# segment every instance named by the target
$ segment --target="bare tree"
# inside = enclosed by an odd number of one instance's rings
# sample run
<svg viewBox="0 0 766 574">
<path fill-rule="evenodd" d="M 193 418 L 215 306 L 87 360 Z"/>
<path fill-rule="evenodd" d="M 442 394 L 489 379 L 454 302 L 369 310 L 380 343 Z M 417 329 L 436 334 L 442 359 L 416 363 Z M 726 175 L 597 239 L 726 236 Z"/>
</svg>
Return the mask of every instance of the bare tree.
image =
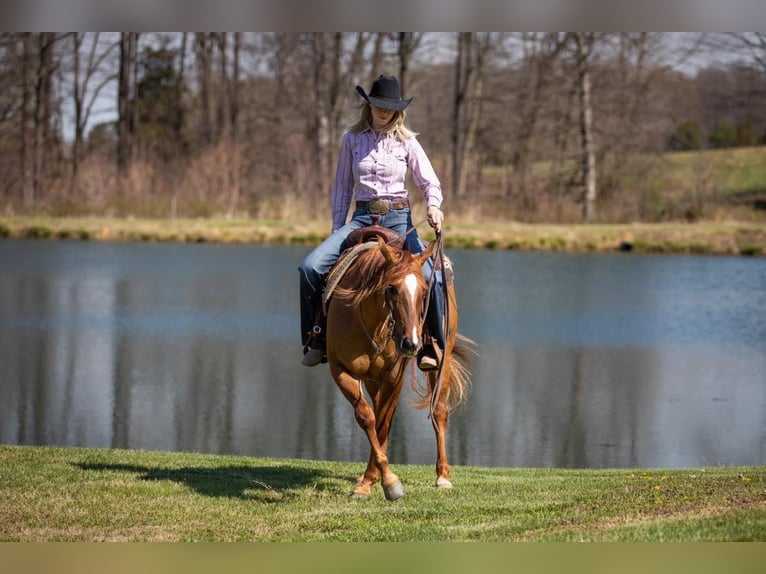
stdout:
<svg viewBox="0 0 766 574">
<path fill-rule="evenodd" d="M 383 46 L 386 35 L 386 33 L 378 32 L 374 34 L 374 38 L 372 54 L 370 58 L 369 76 L 374 77 L 380 74 L 380 71 L 383 60 Z"/>
<path fill-rule="evenodd" d="M 545 92 L 553 78 L 552 69 L 566 46 L 566 37 L 559 33 L 525 33 L 522 38 L 524 53 L 523 66 L 516 90 L 518 94 L 514 114 L 519 117 L 520 124 L 513 145 L 511 164 L 517 177 L 519 191 L 522 197 L 526 197 L 526 186 L 530 163 L 530 150 L 533 137 L 538 127 L 538 121 L 542 107 L 546 100 Z"/>
<path fill-rule="evenodd" d="M 593 33 L 574 32 L 576 51 L 576 68 L 578 79 L 578 86 L 581 145 L 581 161 L 583 181 L 583 214 L 584 220 L 589 222 L 594 220 L 596 216 L 596 203 L 597 197 L 595 151 L 593 136 L 593 112 L 591 94 L 591 78 L 590 59 L 593 49 L 595 38 Z"/>
<path fill-rule="evenodd" d="M 73 66 L 72 70 L 73 92 L 73 97 L 75 116 L 74 126 L 75 130 L 72 157 L 71 190 L 75 190 L 83 148 L 85 129 L 89 122 L 93 108 L 104 88 L 117 79 L 116 74 L 105 71 L 104 66 L 117 46 L 117 43 L 100 44 L 100 33 L 83 33 L 73 32 L 71 36 L 73 47 Z M 90 45 L 86 51 L 83 68 L 83 46 L 88 39 Z M 94 81 L 98 82 L 93 86 Z"/>
<path fill-rule="evenodd" d="M 467 172 L 467 166 L 474 153 L 475 139 L 480 119 L 486 57 L 492 44 L 492 37 L 490 33 L 459 32 L 457 37 L 458 45 L 455 68 L 455 84 L 453 114 L 452 153 L 452 183 L 454 196 L 459 199 L 465 195 Z"/>
<path fill-rule="evenodd" d="M 137 58 L 138 33 L 132 32 L 122 32 L 120 38 L 120 62 L 118 76 L 118 82 L 117 161 L 119 172 L 124 173 L 132 162 L 134 153 L 136 128 L 135 121 L 135 69 Z"/>
<path fill-rule="evenodd" d="M 208 145 L 212 144 L 214 139 L 211 114 L 212 64 L 212 56 L 213 45 L 209 33 L 199 32 L 195 34 L 195 54 L 196 58 L 199 92 L 199 108 L 201 119 L 201 139 L 204 145 Z"/>
<path fill-rule="evenodd" d="M 32 33 L 26 32 L 22 34 L 21 75 L 21 87 L 22 91 L 21 102 L 21 119 L 19 145 L 19 169 L 22 195 L 21 196 L 22 202 L 27 208 L 31 208 L 36 201 L 30 166 L 30 139 L 29 129 L 31 112 L 30 107 L 32 99 L 32 74 L 33 46 Z"/>
<path fill-rule="evenodd" d="M 753 62 L 764 71 L 766 72 L 766 32 L 738 32 L 726 34 L 729 40 L 728 44 L 733 50 L 747 53 Z"/>
<path fill-rule="evenodd" d="M 396 35 L 397 53 L 399 61 L 399 75 L 398 77 L 403 95 L 408 93 L 409 74 L 413 56 L 423 39 L 424 33 L 404 32 L 400 32 Z"/>
<path fill-rule="evenodd" d="M 42 197 L 48 178 L 48 174 L 51 170 L 49 161 L 52 155 L 52 150 L 58 138 L 53 136 L 51 127 L 54 110 L 53 95 L 53 80 L 58 64 L 54 59 L 54 50 L 57 40 L 57 34 L 49 32 L 38 33 L 38 61 L 35 90 L 34 121 L 34 155 L 33 178 L 34 193 L 35 197 Z"/>
</svg>

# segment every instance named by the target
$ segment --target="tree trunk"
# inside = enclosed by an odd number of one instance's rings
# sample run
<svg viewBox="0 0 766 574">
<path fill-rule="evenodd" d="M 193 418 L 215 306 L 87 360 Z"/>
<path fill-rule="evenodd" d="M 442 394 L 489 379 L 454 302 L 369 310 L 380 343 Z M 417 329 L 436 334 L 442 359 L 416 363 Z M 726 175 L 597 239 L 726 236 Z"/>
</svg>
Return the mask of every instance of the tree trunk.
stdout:
<svg viewBox="0 0 766 574">
<path fill-rule="evenodd" d="M 328 137 L 328 127 L 329 121 L 327 109 L 328 101 L 327 76 L 327 49 L 325 33 L 320 32 L 313 34 L 313 70 L 314 74 L 313 83 L 313 104 L 311 110 L 311 124 L 313 149 L 317 181 L 324 182 L 329 180 L 329 164 L 327 150 L 329 144 Z M 314 186 L 311 192 L 321 195 L 322 186 Z"/>
<path fill-rule="evenodd" d="M 423 33 L 404 32 L 400 32 L 397 37 L 398 45 L 399 69 L 399 79 L 401 90 L 403 97 L 408 97 L 409 91 L 409 72 L 412 56 L 423 38 Z"/>
<path fill-rule="evenodd" d="M 83 129 L 82 121 L 83 107 L 83 97 L 80 86 L 80 50 L 84 34 L 72 32 L 73 46 L 73 94 L 75 117 L 75 135 L 72 151 L 72 169 L 70 181 L 70 195 L 76 192 L 77 181 L 79 169 L 79 164 L 82 151 Z"/>
<path fill-rule="evenodd" d="M 465 196 L 468 169 L 468 165 L 474 154 L 475 140 L 481 114 L 481 101 L 483 89 L 483 70 L 486 53 L 491 45 L 491 36 L 478 36 L 472 32 L 460 32 L 458 36 L 458 47 L 455 74 L 455 90 L 453 114 L 453 150 L 452 166 L 453 178 L 452 183 L 454 196 L 459 199 Z"/>
<path fill-rule="evenodd" d="M 133 95 L 134 75 L 134 64 L 137 40 L 136 33 L 128 32 L 122 32 L 120 40 L 120 61 L 118 79 L 118 115 L 117 130 L 118 134 L 117 149 L 117 162 L 119 172 L 124 175 L 129 167 L 133 160 L 134 132 L 135 127 Z"/>
<path fill-rule="evenodd" d="M 385 33 L 377 32 L 375 35 L 375 39 L 374 46 L 370 63 L 369 74 L 371 80 L 375 78 L 382 72 L 380 71 L 383 55 L 383 50 L 382 48 L 385 37 Z M 365 84 L 365 90 L 370 88 Z M 366 77 L 363 81 L 369 81 Z"/>
<path fill-rule="evenodd" d="M 230 217 L 236 216 L 241 193 L 241 152 L 238 140 L 239 89 L 240 58 L 241 32 L 235 32 L 233 36 L 232 74 L 229 91 L 229 139 L 231 146 L 232 159 L 230 175 L 231 195 L 229 210 Z"/>
<path fill-rule="evenodd" d="M 22 91 L 20 137 L 19 154 L 20 163 L 19 168 L 21 196 L 22 203 L 25 208 L 31 209 L 35 204 L 34 188 L 30 171 L 30 142 L 29 131 L 30 117 L 31 83 L 32 37 L 32 33 L 26 32 L 22 34 L 22 52 L 21 71 Z"/>
<path fill-rule="evenodd" d="M 577 55 L 577 66 L 580 106 L 581 163 L 582 168 L 584 192 L 583 213 L 584 220 L 589 223 L 596 219 L 596 202 L 597 198 L 595 152 L 593 138 L 591 91 L 591 81 L 589 61 L 589 56 L 593 41 L 592 37 L 583 33 L 576 33 Z"/>
<path fill-rule="evenodd" d="M 211 117 L 211 98 L 210 94 L 211 86 L 211 44 L 207 33 L 196 33 L 196 56 L 198 68 L 198 73 L 201 121 L 201 138 L 204 145 L 210 145 L 213 141 L 213 137 Z"/>
<path fill-rule="evenodd" d="M 224 32 L 213 34 L 217 41 L 219 56 L 220 67 L 216 103 L 216 141 L 229 141 L 230 114 L 229 112 L 230 92 L 230 82 L 228 68 L 228 57 L 227 53 L 228 43 L 228 34 Z"/>
</svg>

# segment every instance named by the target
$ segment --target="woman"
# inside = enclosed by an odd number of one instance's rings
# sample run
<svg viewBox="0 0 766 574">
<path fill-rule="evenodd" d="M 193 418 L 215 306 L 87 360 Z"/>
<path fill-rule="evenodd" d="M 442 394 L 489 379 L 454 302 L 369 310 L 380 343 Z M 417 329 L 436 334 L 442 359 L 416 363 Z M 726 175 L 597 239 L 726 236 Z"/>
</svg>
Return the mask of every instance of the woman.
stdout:
<svg viewBox="0 0 766 574">
<path fill-rule="evenodd" d="M 363 100 L 357 120 L 343 136 L 331 195 L 332 209 L 332 234 L 308 255 L 300 267 L 301 331 L 305 352 L 302 365 L 315 366 L 325 360 L 325 342 L 319 326 L 315 326 L 326 275 L 340 255 L 343 242 L 354 229 L 372 224 L 376 217 L 377 224 L 391 229 L 405 237 L 405 246 L 414 253 L 422 253 L 423 247 L 414 230 L 405 236 L 413 227 L 405 180 L 408 169 L 412 170 L 414 181 L 424 194 L 427 207 L 427 221 L 439 233 L 445 216 L 441 212 L 442 195 L 440 183 L 427 156 L 412 131 L 405 126 L 406 110 L 413 98 L 402 99 L 397 77 L 381 75 L 374 81 L 368 95 L 360 85 L 355 88 Z M 425 371 L 437 368 L 440 351 L 444 346 L 440 317 L 443 312 L 443 294 L 436 284 L 431 291 L 432 298 L 428 308 L 427 329 L 439 347 L 427 346 L 418 358 L 419 367 Z M 347 224 L 346 219 L 353 196 L 357 202 L 351 219 Z M 425 271 L 430 275 L 430 264 Z"/>
</svg>

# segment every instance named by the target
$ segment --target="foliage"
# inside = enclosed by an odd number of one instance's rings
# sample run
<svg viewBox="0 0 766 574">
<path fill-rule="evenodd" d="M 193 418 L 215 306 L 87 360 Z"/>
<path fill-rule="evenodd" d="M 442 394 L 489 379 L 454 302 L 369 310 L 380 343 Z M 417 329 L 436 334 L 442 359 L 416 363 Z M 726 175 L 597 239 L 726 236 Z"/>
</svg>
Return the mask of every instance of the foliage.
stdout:
<svg viewBox="0 0 766 574">
<path fill-rule="evenodd" d="M 183 79 L 179 78 L 174 67 L 176 52 L 166 48 L 156 49 L 146 47 L 141 59 L 136 96 L 137 100 L 138 122 L 141 139 L 146 149 L 145 155 L 154 156 L 165 162 L 181 151 L 183 142 L 178 140 L 181 127 L 182 115 L 177 96 L 182 87 Z"/>
<path fill-rule="evenodd" d="M 737 145 L 737 131 L 729 122 L 723 121 L 716 124 L 708 139 L 712 148 L 717 149 L 733 147 Z"/>
<path fill-rule="evenodd" d="M 701 128 L 699 122 L 695 120 L 688 120 L 679 125 L 672 137 L 670 143 L 671 149 L 679 151 L 698 150 L 702 147 L 702 141 Z"/>
</svg>

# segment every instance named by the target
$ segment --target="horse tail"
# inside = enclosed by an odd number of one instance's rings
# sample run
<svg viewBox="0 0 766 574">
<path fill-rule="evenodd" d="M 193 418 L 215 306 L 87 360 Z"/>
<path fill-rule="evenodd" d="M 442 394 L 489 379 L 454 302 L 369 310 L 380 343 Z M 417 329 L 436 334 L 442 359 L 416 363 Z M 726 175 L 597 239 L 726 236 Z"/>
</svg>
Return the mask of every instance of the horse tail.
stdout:
<svg viewBox="0 0 766 574">
<path fill-rule="evenodd" d="M 451 411 L 459 406 L 467 399 L 470 390 L 472 379 L 471 362 L 472 356 L 476 354 L 476 343 L 469 338 L 457 333 L 455 345 L 447 358 L 449 368 L 445 369 L 450 373 L 449 380 L 443 381 L 447 388 L 446 402 L 448 410 Z M 431 402 L 430 389 L 426 386 L 421 385 L 416 388 L 416 397 L 412 404 L 413 408 L 422 409 L 429 408 Z"/>
</svg>

